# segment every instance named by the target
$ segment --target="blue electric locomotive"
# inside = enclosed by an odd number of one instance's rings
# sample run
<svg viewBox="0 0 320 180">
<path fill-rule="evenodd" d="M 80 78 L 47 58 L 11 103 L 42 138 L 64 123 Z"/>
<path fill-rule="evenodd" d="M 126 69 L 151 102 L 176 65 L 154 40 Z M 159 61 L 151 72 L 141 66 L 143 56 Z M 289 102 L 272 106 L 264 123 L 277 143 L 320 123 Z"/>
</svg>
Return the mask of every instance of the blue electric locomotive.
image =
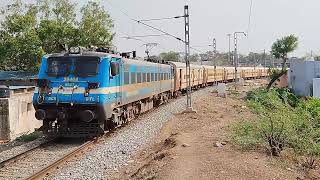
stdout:
<svg viewBox="0 0 320 180">
<path fill-rule="evenodd" d="M 36 110 L 35 116 L 39 120 L 43 120 L 43 130 L 45 134 L 50 135 L 68 137 L 82 137 L 95 136 L 101 134 L 105 131 L 120 125 L 134 118 L 138 115 L 151 109 L 155 106 L 158 106 L 172 97 L 174 80 L 173 73 L 173 66 L 166 64 L 154 63 L 129 59 L 121 56 L 104 52 L 89 52 L 65 53 L 48 55 L 43 57 L 36 89 L 33 98 L 33 103 Z"/>
</svg>

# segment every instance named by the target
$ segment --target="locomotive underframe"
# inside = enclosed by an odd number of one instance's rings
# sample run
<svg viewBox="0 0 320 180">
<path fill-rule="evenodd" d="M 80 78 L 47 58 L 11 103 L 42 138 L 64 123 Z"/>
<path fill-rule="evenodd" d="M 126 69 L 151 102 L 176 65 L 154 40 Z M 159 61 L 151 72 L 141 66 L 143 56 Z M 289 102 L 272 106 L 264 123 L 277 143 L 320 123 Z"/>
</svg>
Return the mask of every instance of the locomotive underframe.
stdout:
<svg viewBox="0 0 320 180">
<path fill-rule="evenodd" d="M 109 131 L 126 123 L 144 113 L 167 102 L 173 97 L 171 91 L 167 91 L 160 94 L 137 101 L 127 104 L 118 106 L 112 110 L 111 118 L 106 118 L 110 116 L 108 108 L 111 108 L 108 105 L 104 107 L 101 105 L 72 105 L 68 104 L 50 105 L 38 105 L 35 109 L 45 109 L 47 116 L 43 121 L 43 125 L 42 130 L 47 136 L 54 137 L 94 137 L 98 135 L 102 134 L 106 131 Z M 85 122 L 80 120 L 80 113 L 86 110 L 90 110 L 94 112 L 97 116 L 90 122 Z M 65 118 L 59 118 L 57 114 L 61 112 L 66 114 Z"/>
</svg>

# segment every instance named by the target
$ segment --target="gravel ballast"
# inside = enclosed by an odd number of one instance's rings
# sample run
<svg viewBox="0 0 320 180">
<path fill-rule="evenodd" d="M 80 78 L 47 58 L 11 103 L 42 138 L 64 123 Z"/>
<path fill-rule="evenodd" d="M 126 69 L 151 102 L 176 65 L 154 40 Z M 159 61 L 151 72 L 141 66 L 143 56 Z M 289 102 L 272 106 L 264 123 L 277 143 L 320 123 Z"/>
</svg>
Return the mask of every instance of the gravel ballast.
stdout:
<svg viewBox="0 0 320 180">
<path fill-rule="evenodd" d="M 140 150 L 150 144 L 165 123 L 171 119 L 175 114 L 184 111 L 186 104 L 186 97 L 181 97 L 148 113 L 126 126 L 120 129 L 115 133 L 101 142 L 88 152 L 79 158 L 69 162 L 63 167 L 56 171 L 55 173 L 48 177 L 48 179 L 106 179 L 106 173 L 110 171 L 116 171 L 127 164 L 131 157 Z M 212 86 L 195 92 L 191 95 L 194 100 L 201 96 L 207 96 L 212 89 Z"/>
</svg>

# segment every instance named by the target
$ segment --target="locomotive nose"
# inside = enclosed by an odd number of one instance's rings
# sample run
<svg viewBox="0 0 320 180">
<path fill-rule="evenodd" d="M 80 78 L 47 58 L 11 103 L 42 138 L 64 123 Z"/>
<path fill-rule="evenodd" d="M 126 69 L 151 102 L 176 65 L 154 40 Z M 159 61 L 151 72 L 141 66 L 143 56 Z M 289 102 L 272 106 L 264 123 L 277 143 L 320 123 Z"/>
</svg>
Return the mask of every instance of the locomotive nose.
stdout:
<svg viewBox="0 0 320 180">
<path fill-rule="evenodd" d="M 95 117 L 95 113 L 93 111 L 89 110 L 84 110 L 86 111 L 82 111 L 80 114 L 80 117 L 82 121 L 87 122 L 91 122 Z"/>
<path fill-rule="evenodd" d="M 41 109 L 37 109 L 39 110 L 36 110 L 35 115 L 36 119 L 39 120 L 44 120 L 46 118 L 46 114 L 45 110 Z"/>
</svg>

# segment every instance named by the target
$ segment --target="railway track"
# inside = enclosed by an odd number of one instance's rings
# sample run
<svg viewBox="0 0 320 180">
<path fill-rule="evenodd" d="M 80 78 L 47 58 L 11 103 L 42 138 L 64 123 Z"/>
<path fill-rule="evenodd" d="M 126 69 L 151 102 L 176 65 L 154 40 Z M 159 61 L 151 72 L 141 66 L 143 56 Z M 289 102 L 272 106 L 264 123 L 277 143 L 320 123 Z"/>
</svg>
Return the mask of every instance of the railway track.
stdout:
<svg viewBox="0 0 320 180">
<path fill-rule="evenodd" d="M 53 171 L 66 161 L 74 157 L 80 153 L 83 152 L 97 141 L 97 139 L 84 142 L 83 141 L 79 142 L 65 142 L 63 143 L 56 140 L 49 141 L 45 143 L 35 147 L 23 153 L 6 160 L 0 163 L 0 180 L 23 179 L 40 179 L 45 177 L 49 173 Z"/>
</svg>

